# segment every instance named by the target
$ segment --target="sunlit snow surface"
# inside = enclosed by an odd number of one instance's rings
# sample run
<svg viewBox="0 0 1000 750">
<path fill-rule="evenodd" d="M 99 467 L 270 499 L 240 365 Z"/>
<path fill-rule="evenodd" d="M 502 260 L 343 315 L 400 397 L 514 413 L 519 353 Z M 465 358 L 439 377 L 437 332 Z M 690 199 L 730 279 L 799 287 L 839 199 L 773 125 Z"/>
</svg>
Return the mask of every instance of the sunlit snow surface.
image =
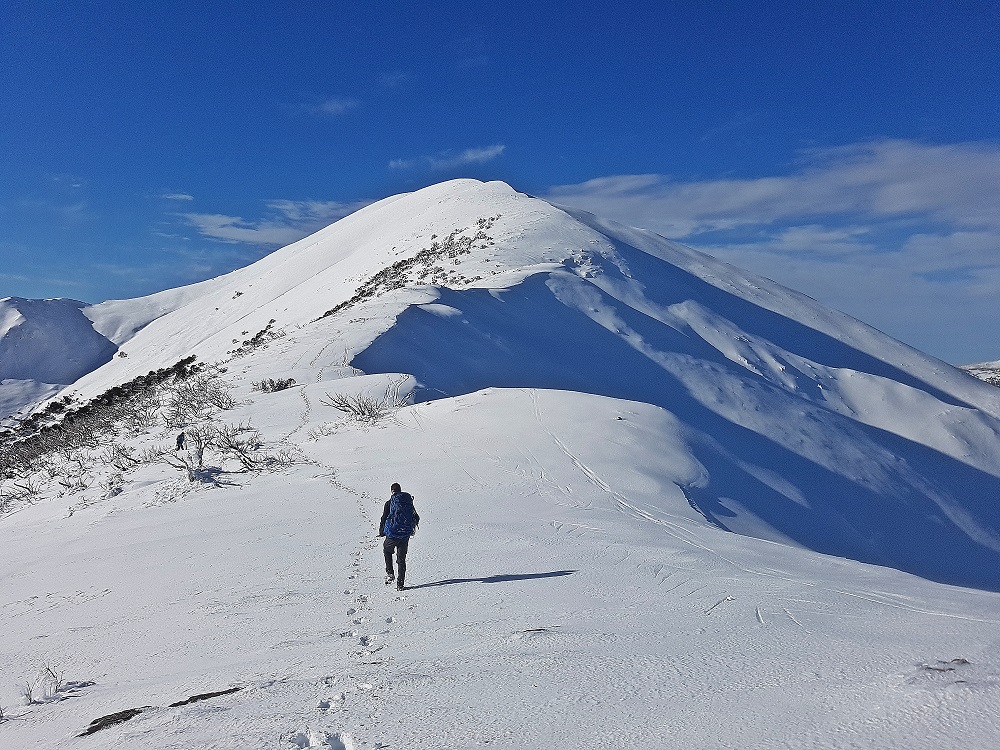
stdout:
<svg viewBox="0 0 1000 750">
<path fill-rule="evenodd" d="M 54 492 L 0 520 L 0 623 L 4 634 L 0 665 L 0 747 L 34 748 L 460 748 L 747 747 L 994 748 L 1000 738 L 999 588 L 1000 392 L 811 300 L 649 234 L 566 213 L 495 183 L 459 181 L 381 202 L 234 274 L 160 296 L 85 309 L 97 331 L 127 352 L 72 386 L 84 397 L 193 353 L 213 362 L 274 320 L 286 335 L 225 365 L 242 405 L 218 418 L 257 425 L 272 447 L 298 451 L 299 463 L 278 473 L 219 472 L 217 485 L 191 483 L 166 467 L 147 466 L 128 474 L 119 495 L 100 486 L 60 497 Z M 474 282 L 399 288 L 321 318 L 381 269 L 480 219 L 499 215 L 482 242 L 451 269 Z M 393 480 L 413 494 L 423 522 L 411 545 L 408 591 L 385 588 L 376 522 Z M 413 402 L 374 426 L 349 420 L 326 403 L 331 393 L 384 395 L 388 387 Z M 62 685 L 24 706 L 19 693 L 48 666 Z M 85 738 L 76 738 L 94 719 L 136 707 L 142 713 Z M 268 395 L 250 388 L 264 378 L 296 378 L 297 386 Z M 133 439 L 136 448 L 173 439 L 160 427 Z M 169 704 L 233 687 L 241 691 L 176 707 Z"/>
</svg>

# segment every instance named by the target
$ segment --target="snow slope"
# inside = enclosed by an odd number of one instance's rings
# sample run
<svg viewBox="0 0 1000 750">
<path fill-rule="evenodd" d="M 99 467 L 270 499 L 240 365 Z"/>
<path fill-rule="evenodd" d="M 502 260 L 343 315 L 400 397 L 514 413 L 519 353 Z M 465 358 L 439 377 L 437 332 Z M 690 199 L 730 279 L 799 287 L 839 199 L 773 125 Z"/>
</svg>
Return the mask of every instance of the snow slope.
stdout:
<svg viewBox="0 0 1000 750">
<path fill-rule="evenodd" d="M 189 489 L 186 481 L 143 468 L 121 494 L 99 500 L 98 492 L 41 502 L 5 520 L 0 685 L 10 721 L 0 725 L 0 742 L 17 748 L 293 748 L 297 747 L 518 748 L 651 746 L 797 748 L 992 748 L 1000 736 L 995 708 L 1000 697 L 1000 595 L 936 584 L 895 571 L 723 532 L 703 520 L 677 495 L 652 518 L 639 503 L 654 492 L 659 475 L 697 472 L 672 417 L 656 406 L 564 391 L 502 388 L 415 405 L 373 428 L 343 421 L 321 403 L 332 384 L 321 382 L 268 395 L 239 392 L 255 401 L 226 419 L 250 416 L 273 436 L 303 446 L 312 461 L 273 475 L 226 475 L 221 486 Z M 375 528 L 389 482 L 400 481 L 415 495 L 423 524 L 411 544 L 408 592 L 384 588 Z M 17 706 L 17 689 L 48 664 L 66 683 L 61 692 L 30 706 Z M 141 715 L 85 738 L 74 738 L 98 717 L 146 706 Z M 235 687 L 241 691 L 172 709 L 169 704 Z"/>
<path fill-rule="evenodd" d="M 85 303 L 67 299 L 32 300 L 20 298 L 8 297 L 0 300 L 0 379 L 30 379 L 53 384 L 69 384 L 110 360 L 115 351 L 114 345 L 94 330 L 84 313 Z"/>
<path fill-rule="evenodd" d="M 65 386 L 109 361 L 116 351 L 114 344 L 94 330 L 84 311 L 85 303 L 67 299 L 32 300 L 14 297 L 0 298 L 0 418 L 14 414 L 22 409 L 52 396 Z"/>
<path fill-rule="evenodd" d="M 126 351 L 72 385 L 84 397 L 191 354 L 224 364 L 240 405 L 216 419 L 258 426 L 270 446 L 300 457 L 280 472 L 254 474 L 220 463 L 206 482 L 191 483 L 163 464 L 148 464 L 118 478 L 97 465 L 85 491 L 51 492 L 1 519 L 0 704 L 13 719 L 0 724 L 0 743 L 15 747 L 289 748 L 594 747 L 994 747 L 998 739 L 1000 584 L 1000 391 L 814 301 L 659 237 L 549 205 L 502 185 L 463 179 L 377 203 L 238 272 L 162 296 L 87 308 L 95 328 Z M 375 530 L 388 485 L 396 480 L 414 494 L 423 522 L 411 546 L 409 591 L 386 591 Z M 330 405 L 330 395 L 381 397 L 396 390 L 410 403 L 373 425 L 352 420 Z M 86 738 L 75 738 L 93 719 L 135 707 L 141 713 Z M 136 449 L 173 439 L 161 425 L 131 439 Z M 256 381 L 292 377 L 296 386 L 267 395 L 251 388 Z M 17 707 L 17 688 L 34 681 L 37 701 Z M 182 705 L 169 704 L 236 687 L 236 692 Z M 63 681 L 57 686 L 38 672 L 47 664 Z"/>
</svg>

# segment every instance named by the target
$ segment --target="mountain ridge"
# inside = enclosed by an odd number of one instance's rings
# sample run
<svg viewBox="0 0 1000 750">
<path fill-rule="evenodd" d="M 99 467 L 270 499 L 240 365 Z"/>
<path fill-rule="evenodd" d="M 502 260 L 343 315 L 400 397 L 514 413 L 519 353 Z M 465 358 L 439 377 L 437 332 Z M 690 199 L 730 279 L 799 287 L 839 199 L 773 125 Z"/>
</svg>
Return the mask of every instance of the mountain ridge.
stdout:
<svg viewBox="0 0 1000 750">
<path fill-rule="evenodd" d="M 487 388 L 538 388 L 574 391 L 656 405 L 680 419 L 702 478 L 665 477 L 705 519 L 720 528 L 979 586 L 1000 586 L 1000 513 L 992 499 L 1000 490 L 1000 391 L 814 300 L 660 237 L 523 195 L 504 184 L 460 180 L 380 201 L 243 269 L 195 286 L 136 300 L 104 303 L 88 311 L 97 326 L 117 336 L 120 354 L 75 382 L 71 391 L 81 399 L 189 356 L 242 367 L 242 373 L 312 382 L 357 373 L 412 376 L 411 402 L 461 396 Z M 259 370 L 268 346 L 290 348 L 299 343 L 313 351 L 309 365 L 272 362 Z M 932 543 L 962 551 L 929 564 L 919 549 Z M 902 528 L 912 542 L 890 545 Z"/>
<path fill-rule="evenodd" d="M 0 630 L 0 731 L 11 746 L 62 749 L 86 731 L 90 747 L 372 748 L 661 746 L 795 748 L 994 748 L 998 734 L 1000 587 L 1000 391 L 802 295 L 655 235 L 534 200 L 502 184 L 459 181 L 388 199 L 239 271 L 187 288 L 65 312 L 91 321 L 118 354 L 65 389 L 34 422 L 0 434 Z M 395 481 L 414 497 L 422 522 L 410 546 L 405 591 L 386 586 L 378 526 L 387 492 Z"/>
</svg>

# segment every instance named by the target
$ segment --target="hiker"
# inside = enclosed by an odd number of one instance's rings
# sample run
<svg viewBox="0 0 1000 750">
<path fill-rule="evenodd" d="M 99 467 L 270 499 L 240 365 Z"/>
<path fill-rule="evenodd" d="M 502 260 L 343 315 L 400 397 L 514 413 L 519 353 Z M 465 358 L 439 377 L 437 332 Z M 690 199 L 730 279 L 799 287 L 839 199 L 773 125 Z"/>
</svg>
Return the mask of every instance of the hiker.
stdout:
<svg viewBox="0 0 1000 750">
<path fill-rule="evenodd" d="M 410 536 L 414 534 L 419 523 L 419 516 L 415 509 L 412 496 L 402 490 L 398 483 L 393 483 L 390 488 L 392 495 L 385 504 L 379 527 L 379 537 L 385 537 L 383 545 L 386 570 L 386 585 L 395 581 L 397 590 L 404 590 L 408 544 Z M 393 554 L 395 550 L 398 569 L 398 578 L 393 568 Z"/>
<path fill-rule="evenodd" d="M 186 437 L 184 432 L 181 432 L 176 439 L 176 450 L 178 451 L 183 449 L 185 445 L 185 441 Z"/>
</svg>

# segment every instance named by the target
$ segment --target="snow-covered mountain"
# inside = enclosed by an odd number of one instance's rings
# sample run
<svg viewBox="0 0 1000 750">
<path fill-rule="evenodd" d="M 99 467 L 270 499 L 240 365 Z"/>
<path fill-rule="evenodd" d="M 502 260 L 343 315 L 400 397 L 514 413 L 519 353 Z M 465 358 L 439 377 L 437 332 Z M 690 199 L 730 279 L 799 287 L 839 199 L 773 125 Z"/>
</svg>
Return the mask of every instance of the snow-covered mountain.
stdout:
<svg viewBox="0 0 1000 750">
<path fill-rule="evenodd" d="M 35 746 L 57 747 L 85 718 L 146 705 L 131 721 L 86 740 L 101 748 L 132 740 L 150 747 L 521 747 L 649 745 L 799 747 L 931 747 L 959 740 L 935 708 L 961 694 L 963 716 L 979 722 L 965 746 L 993 746 L 1000 661 L 993 645 L 1000 613 L 1000 448 L 1000 390 L 813 300 L 658 236 L 545 203 L 500 184 L 458 180 L 378 202 L 241 270 L 191 287 L 82 309 L 93 332 L 109 345 L 106 361 L 70 386 L 78 402 L 190 356 L 222 364 L 239 402 L 224 419 L 257 427 L 268 443 L 304 458 L 279 473 L 247 474 L 216 466 L 209 482 L 188 482 L 153 464 L 75 487 L 0 519 L 0 546 L 10 556 L 0 617 L 9 634 L 5 678 L 14 683 L 38 662 L 69 662 L 75 699 L 27 708 L 20 723 L 0 724 L 25 746 L 33 729 L 51 735 Z M 412 591 L 396 598 L 382 592 L 373 528 L 391 480 L 414 492 L 424 522 L 413 544 Z M 408 403 L 375 424 L 348 420 L 333 405 L 338 395 Z M 216 708 L 166 708 L 174 699 L 234 685 L 243 691 Z M 270 394 L 253 387 L 270 377 L 297 384 Z M 133 438 L 141 446 L 171 437 L 161 426 Z"/>
<path fill-rule="evenodd" d="M 28 405 L 44 399 L 110 360 L 116 349 L 114 344 L 96 331 L 84 313 L 85 303 L 66 299 L 33 300 L 13 297 L 0 299 L 0 418 L 13 414 Z"/>
</svg>

